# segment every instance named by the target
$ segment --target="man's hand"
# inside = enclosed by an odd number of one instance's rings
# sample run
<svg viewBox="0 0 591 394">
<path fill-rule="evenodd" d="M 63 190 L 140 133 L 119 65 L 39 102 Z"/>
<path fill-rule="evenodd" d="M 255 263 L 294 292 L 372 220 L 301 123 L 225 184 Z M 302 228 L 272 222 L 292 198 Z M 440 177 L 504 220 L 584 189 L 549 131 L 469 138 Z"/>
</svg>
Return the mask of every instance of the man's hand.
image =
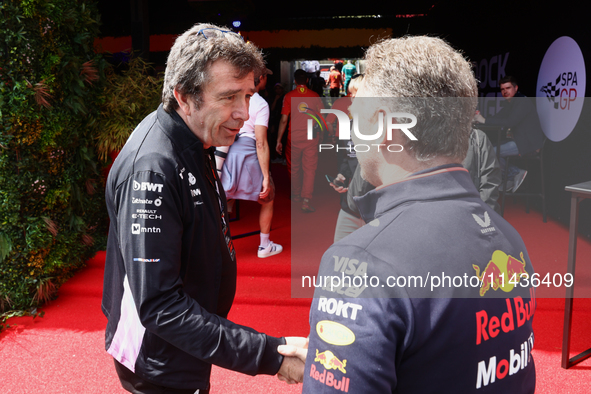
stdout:
<svg viewBox="0 0 591 394">
<path fill-rule="evenodd" d="M 476 122 L 481 123 L 485 123 L 485 118 L 479 113 L 478 113 L 474 116 L 473 120 Z"/>
<path fill-rule="evenodd" d="M 281 141 L 278 141 L 276 147 L 276 151 L 280 156 L 282 153 L 282 145 Z"/>
<path fill-rule="evenodd" d="M 303 377 L 308 345 L 308 338 L 298 337 L 286 337 L 286 345 L 282 345 L 278 347 L 278 352 L 285 356 L 283 362 L 277 375 L 278 379 L 289 384 L 299 383 L 303 382 Z"/>
<path fill-rule="evenodd" d="M 331 182 L 330 184 L 333 188 L 333 189 L 339 193 L 346 193 L 348 190 L 349 189 L 343 186 L 338 186 Z M 339 181 L 343 183 L 343 185 L 346 179 L 343 175 L 339 173 L 336 177 L 335 180 L 335 181 Z"/>
<path fill-rule="evenodd" d="M 260 199 L 264 199 L 268 196 L 270 192 L 269 181 L 269 177 L 265 177 L 262 183 L 262 189 L 260 193 L 259 192 L 259 197 Z"/>
</svg>

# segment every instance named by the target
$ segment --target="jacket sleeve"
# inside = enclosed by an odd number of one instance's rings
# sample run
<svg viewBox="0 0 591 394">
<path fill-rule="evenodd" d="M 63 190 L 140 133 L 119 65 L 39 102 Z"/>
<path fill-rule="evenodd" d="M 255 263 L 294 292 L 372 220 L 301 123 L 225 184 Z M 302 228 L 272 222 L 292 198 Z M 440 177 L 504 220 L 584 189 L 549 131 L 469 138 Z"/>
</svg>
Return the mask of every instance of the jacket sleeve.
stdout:
<svg viewBox="0 0 591 394">
<path fill-rule="evenodd" d="M 360 293 L 360 298 L 347 297 L 345 287 L 340 287 L 335 293 L 317 288 L 310 310 L 310 340 L 304 375 L 303 393 L 331 393 L 338 392 L 361 393 L 385 393 L 396 392 L 398 377 L 397 364 L 402 358 L 413 331 L 412 306 L 408 296 L 399 298 L 377 297 L 365 298 L 365 293 Z M 369 268 L 368 275 L 377 273 L 370 270 L 379 263 L 378 259 L 365 252 L 355 251 L 356 247 L 334 246 L 323 256 L 319 275 L 334 275 L 338 278 L 342 268 L 344 273 L 358 271 L 351 276 L 361 278 L 364 262 Z"/>
<path fill-rule="evenodd" d="M 500 207 L 498 203 L 499 189 L 502 179 L 502 173 L 492 144 L 484 132 L 479 130 L 475 130 L 478 141 L 478 164 L 480 168 L 479 172 L 480 176 L 479 187 L 479 192 L 482 200 L 499 214 L 500 212 Z"/>
<path fill-rule="evenodd" d="M 124 348 L 141 348 L 148 335 L 138 335 L 142 328 L 130 329 L 135 324 L 140 324 L 145 331 L 203 361 L 226 368 L 252 375 L 259 374 L 276 374 L 283 359 L 276 351 L 277 346 L 284 343 L 284 338 L 273 338 L 248 327 L 238 325 L 204 309 L 196 300 L 185 293 L 185 286 L 192 285 L 182 283 L 183 272 L 192 268 L 182 263 L 184 226 L 182 218 L 182 203 L 178 183 L 170 181 L 165 175 L 150 171 L 141 171 L 136 173 L 118 187 L 116 194 L 118 240 L 124 262 L 126 284 L 129 288 L 123 298 L 128 300 L 132 306 L 125 317 L 122 311 L 120 326 L 126 326 L 127 333 L 118 333 L 123 336 L 117 339 Z M 139 209 L 148 205 L 134 204 L 134 201 L 150 201 L 150 217 Z M 203 250 L 203 259 L 211 259 L 215 251 Z"/>
</svg>

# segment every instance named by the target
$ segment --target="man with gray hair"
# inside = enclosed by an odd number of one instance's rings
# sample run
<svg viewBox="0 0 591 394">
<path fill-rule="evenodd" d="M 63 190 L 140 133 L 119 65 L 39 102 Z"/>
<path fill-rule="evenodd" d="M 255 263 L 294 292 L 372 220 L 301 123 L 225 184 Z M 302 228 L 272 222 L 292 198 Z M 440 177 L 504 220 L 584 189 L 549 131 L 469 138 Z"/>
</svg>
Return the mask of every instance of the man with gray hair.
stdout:
<svg viewBox="0 0 591 394">
<path fill-rule="evenodd" d="M 124 389 L 134 393 L 209 393 L 211 364 L 249 374 L 277 374 L 287 382 L 301 381 L 303 368 L 301 359 L 279 355 L 278 348 L 286 343 L 302 347 L 307 343 L 305 338 L 275 338 L 227 320 L 236 289 L 236 257 L 229 231 L 225 196 L 213 163 L 214 146 L 230 145 L 248 117 L 249 99 L 255 93 L 254 80 L 264 68 L 260 51 L 234 32 L 208 24 L 198 24 L 176 39 L 168 58 L 161 105 L 135 129 L 113 165 L 107 181 L 106 200 L 110 220 L 102 308 L 108 319 L 106 331 L 106 350 L 114 357 L 116 370 Z"/>
<path fill-rule="evenodd" d="M 350 132 L 357 147 L 357 155 L 362 174 L 376 189 L 355 199 L 366 225 L 331 246 L 322 258 L 318 274 L 320 280 L 311 306 L 309 348 L 307 354 L 303 393 L 349 392 L 354 393 L 430 393 L 440 391 L 455 393 L 534 393 L 535 371 L 531 353 L 533 343 L 532 320 L 536 302 L 528 279 L 534 273 L 525 246 L 518 233 L 490 207 L 482 201 L 467 171 L 460 164 L 466 155 L 477 94 L 476 82 L 469 61 L 441 39 L 429 37 L 406 37 L 381 41 L 369 48 L 366 55 L 365 78 L 351 107 L 354 122 L 359 124 Z M 302 358 L 306 350 L 291 349 Z"/>
</svg>

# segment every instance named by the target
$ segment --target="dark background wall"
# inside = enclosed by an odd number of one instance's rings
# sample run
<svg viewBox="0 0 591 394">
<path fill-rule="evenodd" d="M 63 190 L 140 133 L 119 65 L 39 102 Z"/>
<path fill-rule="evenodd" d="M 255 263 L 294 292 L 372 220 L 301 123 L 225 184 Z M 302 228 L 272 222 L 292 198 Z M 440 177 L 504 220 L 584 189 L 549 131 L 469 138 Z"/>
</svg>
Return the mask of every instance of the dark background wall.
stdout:
<svg viewBox="0 0 591 394">
<path fill-rule="evenodd" d="M 569 36 L 577 42 L 582 52 L 586 65 L 591 64 L 591 37 L 588 32 L 589 21 L 579 3 L 571 1 L 553 2 L 549 4 L 516 1 L 501 3 L 479 3 L 473 17 L 461 22 L 459 15 L 466 15 L 459 6 L 446 8 L 447 19 L 458 21 L 447 26 L 446 33 L 449 40 L 460 48 L 464 49 L 469 58 L 480 64 L 484 60 L 490 61 L 494 56 L 503 57 L 506 75 L 513 75 L 518 78 L 520 91 L 529 97 L 544 96 L 536 88 L 539 69 L 548 47 L 560 36 Z M 591 131 L 590 102 L 586 100 L 577 125 L 567 138 L 559 142 L 547 141 L 545 161 L 546 165 L 547 201 L 550 216 L 566 224 L 569 218 L 570 194 L 564 191 L 564 186 L 591 180 Z M 580 213 L 580 229 L 586 236 L 591 236 L 591 204 L 582 203 Z M 487 83 L 482 83 L 486 86 L 480 90 L 483 95 L 498 91 L 498 87 L 492 87 Z M 585 90 L 579 90 L 579 96 L 587 96 Z M 487 79 L 481 74 L 481 81 Z"/>
<path fill-rule="evenodd" d="M 588 19 L 581 3 L 570 0 L 543 4 L 537 1 L 439 1 L 435 0 L 375 1 L 371 2 L 347 1 L 298 4 L 290 2 L 288 11 L 283 11 L 281 2 L 266 0 L 230 0 L 208 1 L 168 0 L 132 0 L 125 2 L 110 0 L 98 0 L 103 22 L 102 33 L 104 37 L 131 37 L 133 47 L 158 66 L 164 67 L 167 50 L 149 52 L 149 39 L 160 35 L 174 37 L 198 22 L 209 22 L 229 26 L 236 20 L 241 20 L 241 32 L 267 32 L 270 36 L 280 30 L 315 31 L 321 36 L 326 30 L 344 29 L 342 44 L 318 45 L 295 45 L 285 41 L 281 46 L 263 47 L 269 67 L 278 72 L 280 61 L 335 58 L 360 58 L 375 36 L 367 37 L 367 45 L 349 45 L 349 35 L 361 34 L 368 29 L 381 29 L 394 36 L 425 34 L 444 38 L 476 64 L 475 71 L 481 82 L 480 94 L 484 96 L 498 92 L 498 78 L 504 73 L 518 77 L 520 91 L 528 96 L 541 96 L 536 87 L 540 65 L 548 47 L 558 38 L 566 35 L 574 39 L 581 49 L 587 65 L 591 60 L 591 38 L 588 33 Z M 589 104 L 585 104 L 579 122 L 569 137 L 559 142 L 549 142 L 546 147 L 546 163 L 547 199 L 550 216 L 566 224 L 569 216 L 570 200 L 563 187 L 591 179 L 591 120 Z M 591 237 L 591 204 L 581 204 L 580 225 L 583 233 Z"/>
</svg>

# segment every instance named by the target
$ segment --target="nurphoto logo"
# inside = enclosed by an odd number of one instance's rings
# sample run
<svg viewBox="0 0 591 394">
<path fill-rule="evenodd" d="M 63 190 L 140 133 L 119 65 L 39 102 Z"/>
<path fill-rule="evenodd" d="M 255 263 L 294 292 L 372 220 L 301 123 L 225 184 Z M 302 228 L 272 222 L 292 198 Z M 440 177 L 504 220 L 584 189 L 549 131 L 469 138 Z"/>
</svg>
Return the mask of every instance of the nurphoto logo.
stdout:
<svg viewBox="0 0 591 394">
<path fill-rule="evenodd" d="M 387 124 L 387 139 L 392 141 L 392 131 L 398 129 L 405 133 L 409 139 L 417 141 L 417 138 L 408 130 L 417 124 L 417 120 L 414 115 L 407 113 L 388 113 L 386 118 Z M 353 124 L 353 131 L 358 139 L 366 141 L 372 141 L 378 139 L 383 136 L 384 120 L 384 112 L 379 110 L 378 117 L 378 129 L 375 134 L 367 135 L 362 133 L 359 129 L 359 118 L 358 114 L 352 114 Z M 350 121 L 348 115 L 342 111 L 334 109 L 322 109 L 320 112 L 324 114 L 335 114 L 338 120 L 339 134 L 339 139 L 343 140 L 347 140 L 351 139 Z M 394 119 L 407 118 L 412 121 L 408 123 L 400 123 L 394 122 Z M 311 136 L 311 118 L 308 121 L 308 140 Z"/>
<path fill-rule="evenodd" d="M 380 110 L 378 114 L 377 131 L 372 134 L 365 134 L 359 130 L 359 115 L 355 113 L 351 113 L 352 122 L 347 114 L 342 111 L 335 109 L 323 109 L 319 112 L 323 114 L 334 114 L 338 121 L 338 139 L 347 141 L 351 139 L 351 122 L 353 125 L 353 132 L 357 139 L 364 141 L 373 141 L 380 140 L 384 133 L 384 123 L 386 123 L 386 137 L 388 141 L 392 141 L 392 136 L 393 130 L 400 130 L 411 140 L 416 141 L 417 139 L 409 129 L 413 127 L 417 124 L 417 119 L 413 114 L 401 112 L 387 112 Z M 345 149 L 349 150 L 353 149 L 357 152 L 366 152 L 370 150 L 370 146 L 376 146 L 379 153 L 381 147 L 385 147 L 389 152 L 399 152 L 403 151 L 403 146 L 399 144 L 356 144 L 351 147 L 349 144 Z M 308 119 L 307 130 L 309 141 L 313 138 L 312 124 L 312 119 Z M 333 144 L 319 144 L 319 151 L 335 148 Z M 410 122 L 400 123 L 398 121 L 405 118 L 410 120 Z M 340 149 L 337 145 L 336 150 Z"/>
<path fill-rule="evenodd" d="M 327 150 L 346 150 L 350 153 L 357 152 L 367 152 L 373 149 L 378 151 L 400 152 L 404 150 L 403 144 L 393 143 L 393 132 L 402 132 L 410 141 L 418 141 L 412 130 L 417 124 L 417 117 L 412 112 L 413 107 L 409 107 L 403 99 L 395 98 L 391 105 L 371 98 L 357 98 L 343 97 L 332 103 L 326 100 L 321 103 L 307 98 L 299 102 L 293 101 L 292 105 L 291 130 L 305 131 L 306 140 L 310 141 L 318 138 L 319 133 L 329 135 L 334 131 L 334 135 L 346 144 L 319 143 L 319 152 Z"/>
</svg>

